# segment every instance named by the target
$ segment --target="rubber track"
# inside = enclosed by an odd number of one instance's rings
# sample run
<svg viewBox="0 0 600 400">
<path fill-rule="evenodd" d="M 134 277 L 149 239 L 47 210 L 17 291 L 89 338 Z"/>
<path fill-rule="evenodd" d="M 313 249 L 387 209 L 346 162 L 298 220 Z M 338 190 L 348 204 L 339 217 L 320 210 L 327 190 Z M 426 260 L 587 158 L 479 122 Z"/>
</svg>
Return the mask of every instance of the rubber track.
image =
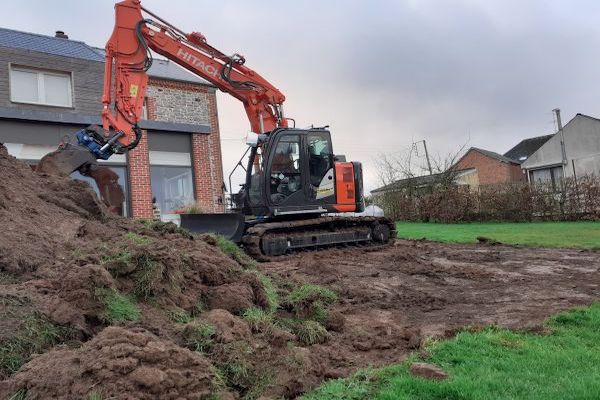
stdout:
<svg viewBox="0 0 600 400">
<path fill-rule="evenodd" d="M 302 233 L 311 234 L 318 230 L 329 231 L 332 227 L 336 229 L 347 229 L 355 227 L 370 227 L 375 223 L 386 224 L 390 229 L 390 240 L 386 243 L 379 243 L 372 241 L 369 245 L 352 243 L 358 246 L 364 247 L 377 246 L 385 246 L 395 240 L 396 236 L 396 227 L 392 220 L 382 217 L 322 217 L 304 220 L 275 222 L 260 223 L 248 229 L 242 239 L 242 242 L 247 253 L 255 259 L 259 261 L 272 261 L 280 259 L 286 256 L 268 256 L 263 253 L 261 247 L 261 238 L 266 235 L 282 235 L 286 236 L 292 234 L 296 235 Z M 309 246 L 308 249 L 314 249 L 314 246 Z"/>
</svg>

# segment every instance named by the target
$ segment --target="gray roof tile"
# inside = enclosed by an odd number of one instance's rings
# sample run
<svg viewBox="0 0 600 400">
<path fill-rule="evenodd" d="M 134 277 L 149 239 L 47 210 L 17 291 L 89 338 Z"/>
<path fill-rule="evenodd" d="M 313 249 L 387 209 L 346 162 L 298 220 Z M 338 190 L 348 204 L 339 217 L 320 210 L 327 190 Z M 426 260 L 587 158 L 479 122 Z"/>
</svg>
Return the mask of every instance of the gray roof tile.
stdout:
<svg viewBox="0 0 600 400">
<path fill-rule="evenodd" d="M 83 42 L 72 40 L 37 34 L 18 31 L 4 28 L 0 28 L 0 47 L 20 49 L 56 55 L 93 61 L 103 62 L 104 60 L 101 54 Z"/>
<path fill-rule="evenodd" d="M 514 160 L 519 163 L 521 163 L 524 161 L 535 152 L 553 136 L 555 135 L 553 134 L 524 139 L 512 148 L 505 153 L 504 156 Z"/>
</svg>

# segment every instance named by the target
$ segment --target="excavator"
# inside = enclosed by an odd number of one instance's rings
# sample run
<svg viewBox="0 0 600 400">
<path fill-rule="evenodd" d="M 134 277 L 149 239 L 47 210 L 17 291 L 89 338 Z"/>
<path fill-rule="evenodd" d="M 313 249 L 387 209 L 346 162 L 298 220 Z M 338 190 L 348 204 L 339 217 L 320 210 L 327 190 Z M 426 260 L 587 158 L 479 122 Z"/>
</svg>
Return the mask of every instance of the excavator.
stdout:
<svg viewBox="0 0 600 400">
<path fill-rule="evenodd" d="M 59 171 L 69 174 L 76 171 L 96 179 L 105 202 L 116 205 L 123 199 L 114 175 L 96 162 L 135 149 L 144 135 L 138 124 L 148 83 L 148 71 L 153 61 L 152 51 L 164 56 L 242 102 L 252 129 L 246 139 L 248 148 L 238 164 L 247 156 L 245 182 L 238 193 L 232 195 L 232 212 L 217 214 L 182 214 L 181 226 L 193 232 L 217 232 L 241 245 L 249 254 L 260 260 L 267 259 L 303 249 L 311 249 L 324 246 L 354 244 L 373 245 L 388 243 L 395 238 L 395 224 L 384 217 L 358 217 L 352 215 L 364 210 L 362 166 L 360 162 L 347 162 L 344 156 L 334 154 L 329 127 L 295 129 L 295 120 L 285 117 L 283 106 L 286 97 L 267 80 L 245 65 L 245 58 L 239 54 L 228 56 L 209 44 L 202 34 L 195 32 L 188 34 L 143 7 L 139 0 L 126 0 L 115 4 L 115 27 L 105 47 L 105 63 L 102 117 L 102 127 L 91 126 L 76 133 L 77 144 L 65 143 L 41 160 L 39 169 Z"/>
</svg>

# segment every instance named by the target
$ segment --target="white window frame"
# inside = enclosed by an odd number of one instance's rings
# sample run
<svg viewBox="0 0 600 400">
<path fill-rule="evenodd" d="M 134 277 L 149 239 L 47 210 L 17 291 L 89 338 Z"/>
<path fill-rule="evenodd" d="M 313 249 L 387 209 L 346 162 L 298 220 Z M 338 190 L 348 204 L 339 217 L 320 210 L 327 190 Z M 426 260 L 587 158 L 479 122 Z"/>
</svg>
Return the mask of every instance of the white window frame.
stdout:
<svg viewBox="0 0 600 400">
<path fill-rule="evenodd" d="M 73 108 L 73 78 L 71 72 L 46 70 L 16 65 L 9 64 L 9 74 L 10 100 L 12 103 L 23 104 L 30 104 L 66 108 Z M 37 74 L 38 94 L 38 101 L 31 101 L 15 100 L 13 97 L 13 93 L 12 89 L 13 85 L 12 71 L 17 71 Z M 65 77 L 68 77 L 68 98 L 69 100 L 68 104 L 62 104 L 50 103 L 42 100 L 45 98 L 45 86 L 43 76 L 46 75 Z"/>
</svg>

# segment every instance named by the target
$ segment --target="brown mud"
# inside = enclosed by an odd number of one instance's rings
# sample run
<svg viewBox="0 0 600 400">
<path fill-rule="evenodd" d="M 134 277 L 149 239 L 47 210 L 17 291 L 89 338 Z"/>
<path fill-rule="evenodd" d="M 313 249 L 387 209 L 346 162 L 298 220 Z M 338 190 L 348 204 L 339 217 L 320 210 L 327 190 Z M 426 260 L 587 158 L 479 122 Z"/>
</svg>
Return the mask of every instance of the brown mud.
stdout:
<svg viewBox="0 0 600 400">
<path fill-rule="evenodd" d="M 34 173 L 29 167 L 9 156 L 0 144 L 0 323 L 0 399 L 19 393 L 26 399 L 56 398 L 83 399 L 95 394 L 107 399 L 198 398 L 294 398 L 329 378 L 345 376 L 359 368 L 400 362 L 428 336 L 450 336 L 462 327 L 494 324 L 511 328 L 536 330 L 549 315 L 573 306 L 591 304 L 600 294 L 600 253 L 570 250 L 551 250 L 479 245 L 453 245 L 402 241 L 380 249 L 353 248 L 306 252 L 249 269 L 220 251 L 211 237 L 192 237 L 168 224 L 134 221 L 111 216 L 87 185 L 66 178 Z M 111 310 L 107 297 L 118 294 L 131 301 L 136 312 L 124 315 L 121 303 Z M 272 304 L 273 291 L 265 281 L 273 281 L 280 306 Z M 299 288 L 312 289 L 301 298 Z M 247 314 L 250 309 L 258 313 L 253 317 Z M 336 292 L 320 291 L 319 286 Z"/>
</svg>

